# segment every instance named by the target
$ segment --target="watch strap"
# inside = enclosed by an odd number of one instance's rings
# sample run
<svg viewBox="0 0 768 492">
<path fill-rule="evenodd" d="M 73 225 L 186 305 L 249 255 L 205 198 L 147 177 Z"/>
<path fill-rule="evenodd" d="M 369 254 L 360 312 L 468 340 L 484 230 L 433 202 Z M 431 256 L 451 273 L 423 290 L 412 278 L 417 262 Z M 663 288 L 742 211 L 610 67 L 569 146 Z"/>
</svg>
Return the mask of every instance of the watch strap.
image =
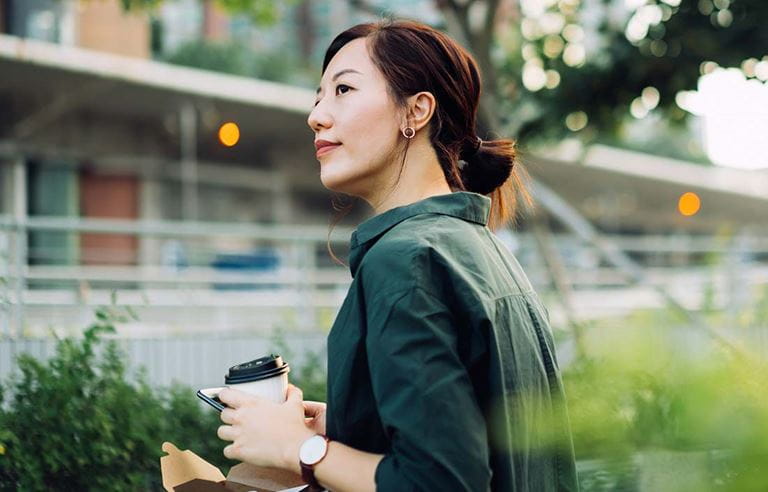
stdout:
<svg viewBox="0 0 768 492">
<path fill-rule="evenodd" d="M 324 490 L 323 488 L 315 478 L 314 473 L 313 466 L 301 463 L 301 472 L 302 480 L 308 485 L 299 492 L 320 492 Z"/>
<path fill-rule="evenodd" d="M 308 486 L 300 492 L 320 492 L 325 490 L 316 479 L 314 472 L 314 467 L 324 459 L 327 454 L 329 441 L 331 440 L 325 435 L 319 434 L 326 442 L 326 452 L 318 461 L 313 464 L 307 464 L 300 460 L 301 473 L 302 479 Z"/>
</svg>

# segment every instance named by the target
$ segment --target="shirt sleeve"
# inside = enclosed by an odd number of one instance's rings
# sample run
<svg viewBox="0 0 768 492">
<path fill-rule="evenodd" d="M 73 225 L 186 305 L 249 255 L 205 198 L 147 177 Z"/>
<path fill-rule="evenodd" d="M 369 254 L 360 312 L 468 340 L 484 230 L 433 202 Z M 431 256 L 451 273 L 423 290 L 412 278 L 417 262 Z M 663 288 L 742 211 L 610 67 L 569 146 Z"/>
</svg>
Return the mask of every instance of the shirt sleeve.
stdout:
<svg viewBox="0 0 768 492">
<path fill-rule="evenodd" d="M 411 491 L 422 490 L 483 491 L 489 489 L 491 477 L 486 423 L 473 389 L 469 375 L 458 354 L 457 345 L 457 326 L 449 309 L 439 300 L 422 288 L 417 287 L 366 303 L 367 324 L 366 343 L 372 388 L 383 427 L 391 443 L 391 452 L 379 463 L 374 477 L 378 491 Z"/>
</svg>

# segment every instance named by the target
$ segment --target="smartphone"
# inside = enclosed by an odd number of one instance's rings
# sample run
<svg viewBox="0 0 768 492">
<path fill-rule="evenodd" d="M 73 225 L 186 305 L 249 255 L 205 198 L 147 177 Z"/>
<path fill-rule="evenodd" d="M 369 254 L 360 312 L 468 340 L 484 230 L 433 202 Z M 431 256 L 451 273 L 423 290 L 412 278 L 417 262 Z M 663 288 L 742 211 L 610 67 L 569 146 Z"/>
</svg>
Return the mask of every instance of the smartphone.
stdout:
<svg viewBox="0 0 768 492">
<path fill-rule="evenodd" d="M 219 400 L 218 395 L 220 391 L 224 389 L 224 387 L 215 387 L 213 388 L 207 388 L 198 390 L 197 395 L 200 399 L 204 401 L 220 412 L 225 408 L 227 408 L 227 406 Z"/>
</svg>

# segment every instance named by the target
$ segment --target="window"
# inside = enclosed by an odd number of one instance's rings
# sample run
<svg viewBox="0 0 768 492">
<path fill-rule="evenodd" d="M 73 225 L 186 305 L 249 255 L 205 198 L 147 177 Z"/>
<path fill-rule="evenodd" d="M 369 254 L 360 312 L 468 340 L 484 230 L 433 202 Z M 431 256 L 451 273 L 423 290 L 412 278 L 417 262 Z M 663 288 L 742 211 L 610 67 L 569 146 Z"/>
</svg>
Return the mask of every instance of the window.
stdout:
<svg viewBox="0 0 768 492">
<path fill-rule="evenodd" d="M 51 42 L 58 42 L 60 38 L 60 28 L 62 13 L 62 3 L 54 0 L 0 0 L 2 4 L 2 13 L 3 31 L 13 35 Z"/>
</svg>

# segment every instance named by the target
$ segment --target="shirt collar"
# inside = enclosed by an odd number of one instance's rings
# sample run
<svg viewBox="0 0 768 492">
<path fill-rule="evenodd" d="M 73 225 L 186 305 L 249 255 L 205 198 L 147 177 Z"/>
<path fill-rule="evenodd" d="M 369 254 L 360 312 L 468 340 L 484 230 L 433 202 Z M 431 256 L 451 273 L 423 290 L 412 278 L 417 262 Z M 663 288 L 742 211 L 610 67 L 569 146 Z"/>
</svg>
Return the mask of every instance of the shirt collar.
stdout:
<svg viewBox="0 0 768 492">
<path fill-rule="evenodd" d="M 373 245 L 380 236 L 399 223 L 411 217 L 422 214 L 438 214 L 447 215 L 483 225 L 487 225 L 489 217 L 491 202 L 489 197 L 474 192 L 458 191 L 447 194 L 433 196 L 407 205 L 393 208 L 368 219 L 361 223 L 351 235 L 350 250 L 350 268 L 353 278 L 364 255 Z"/>
</svg>

